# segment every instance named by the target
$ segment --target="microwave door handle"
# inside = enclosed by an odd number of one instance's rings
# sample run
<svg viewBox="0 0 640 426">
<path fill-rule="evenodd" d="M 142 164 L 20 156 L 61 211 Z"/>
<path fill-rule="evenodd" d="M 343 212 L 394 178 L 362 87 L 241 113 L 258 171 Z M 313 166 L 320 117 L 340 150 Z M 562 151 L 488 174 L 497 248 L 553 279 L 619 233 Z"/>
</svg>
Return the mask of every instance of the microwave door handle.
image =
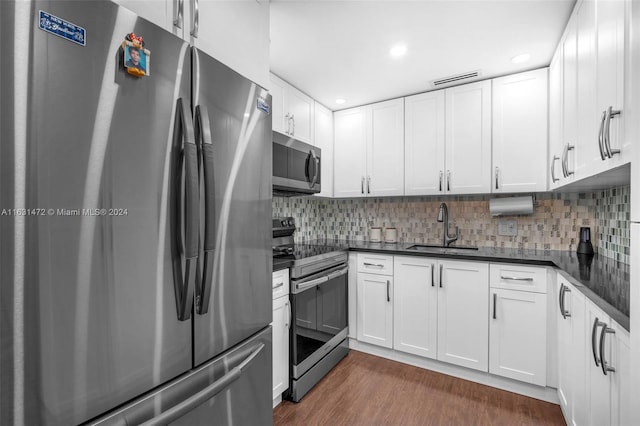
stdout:
<svg viewBox="0 0 640 426">
<path fill-rule="evenodd" d="M 190 318 L 193 303 L 194 283 L 197 274 L 199 209 L 198 156 L 194 133 L 192 118 L 184 109 L 182 99 L 177 99 L 173 140 L 173 151 L 179 156 L 174 160 L 173 177 L 172 206 L 173 213 L 171 223 L 171 229 L 175 246 L 172 250 L 173 255 L 174 287 L 178 319 L 184 321 Z M 184 168 L 184 202 L 182 178 Z M 184 242 L 181 237 L 184 228 Z M 184 256 L 184 272 L 182 266 Z"/>
<path fill-rule="evenodd" d="M 312 149 L 311 151 L 310 149 L 309 154 L 310 158 L 313 159 L 314 163 L 314 175 L 310 184 L 310 187 L 313 188 L 317 182 L 319 173 L 320 164 L 320 160 L 315 154 Z"/>
<path fill-rule="evenodd" d="M 197 313 L 201 315 L 206 314 L 208 311 L 211 289 L 215 246 L 215 204 L 214 165 L 214 155 L 210 124 L 208 112 L 205 106 L 200 105 L 196 107 L 195 121 L 196 138 L 201 148 L 202 160 L 204 199 L 204 233 L 203 256 L 202 279 L 200 285 L 196 286 L 196 301 Z"/>
</svg>

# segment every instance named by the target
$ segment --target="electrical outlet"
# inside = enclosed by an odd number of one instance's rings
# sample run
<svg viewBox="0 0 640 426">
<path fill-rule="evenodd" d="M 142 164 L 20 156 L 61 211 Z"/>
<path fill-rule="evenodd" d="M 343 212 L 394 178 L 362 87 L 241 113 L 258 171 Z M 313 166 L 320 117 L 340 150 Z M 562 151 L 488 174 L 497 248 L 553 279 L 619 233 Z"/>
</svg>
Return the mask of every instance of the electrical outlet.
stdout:
<svg viewBox="0 0 640 426">
<path fill-rule="evenodd" d="M 503 236 L 517 236 L 517 221 L 513 220 L 502 220 L 504 221 L 499 221 L 498 226 L 498 235 Z"/>
</svg>

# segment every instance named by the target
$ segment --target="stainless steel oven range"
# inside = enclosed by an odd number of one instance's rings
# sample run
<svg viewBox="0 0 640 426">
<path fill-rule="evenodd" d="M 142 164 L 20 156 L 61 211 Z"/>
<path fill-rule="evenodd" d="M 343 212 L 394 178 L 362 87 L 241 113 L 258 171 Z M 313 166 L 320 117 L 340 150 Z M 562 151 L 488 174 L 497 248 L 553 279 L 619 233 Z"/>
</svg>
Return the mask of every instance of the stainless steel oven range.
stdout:
<svg viewBox="0 0 640 426">
<path fill-rule="evenodd" d="M 293 320 L 290 335 L 291 380 L 287 397 L 296 403 L 349 352 L 347 339 L 348 327 L 347 279 L 348 275 L 348 255 L 346 249 L 324 244 L 294 244 L 295 222 L 293 218 L 273 218 L 274 259 L 290 259 L 293 263 L 290 269 L 291 285 L 290 294 Z"/>
</svg>

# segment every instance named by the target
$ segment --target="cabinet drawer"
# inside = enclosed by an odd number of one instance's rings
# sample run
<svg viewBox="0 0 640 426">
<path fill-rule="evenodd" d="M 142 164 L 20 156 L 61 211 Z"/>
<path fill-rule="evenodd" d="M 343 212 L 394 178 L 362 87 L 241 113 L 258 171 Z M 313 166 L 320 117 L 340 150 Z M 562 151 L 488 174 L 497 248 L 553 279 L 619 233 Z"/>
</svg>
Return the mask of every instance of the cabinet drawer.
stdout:
<svg viewBox="0 0 640 426">
<path fill-rule="evenodd" d="M 385 255 L 368 254 L 358 253 L 358 259 L 357 272 L 369 273 L 383 275 L 393 275 L 393 256 Z"/>
<path fill-rule="evenodd" d="M 542 293 L 547 293 L 547 270 L 543 267 L 533 267 L 520 265 L 500 264 L 490 264 L 490 287 Z"/>
<path fill-rule="evenodd" d="M 289 269 L 281 269 L 283 270 L 274 271 L 272 280 L 273 296 L 274 300 L 279 297 L 289 294 L 290 287 L 289 282 Z"/>
</svg>

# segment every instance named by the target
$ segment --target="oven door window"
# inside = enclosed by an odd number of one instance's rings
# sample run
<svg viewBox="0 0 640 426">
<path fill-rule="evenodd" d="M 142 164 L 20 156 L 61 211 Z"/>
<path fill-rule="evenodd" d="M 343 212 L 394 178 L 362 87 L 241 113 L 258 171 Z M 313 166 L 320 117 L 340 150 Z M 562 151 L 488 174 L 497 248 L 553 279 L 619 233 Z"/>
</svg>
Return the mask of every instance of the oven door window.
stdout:
<svg viewBox="0 0 640 426">
<path fill-rule="evenodd" d="M 343 275 L 299 293 L 293 295 L 293 310 L 295 317 L 295 321 L 293 325 L 293 340 L 292 345 L 293 363 L 299 365 L 312 354 L 337 334 L 346 328 L 348 319 L 347 310 L 347 275 Z"/>
</svg>

